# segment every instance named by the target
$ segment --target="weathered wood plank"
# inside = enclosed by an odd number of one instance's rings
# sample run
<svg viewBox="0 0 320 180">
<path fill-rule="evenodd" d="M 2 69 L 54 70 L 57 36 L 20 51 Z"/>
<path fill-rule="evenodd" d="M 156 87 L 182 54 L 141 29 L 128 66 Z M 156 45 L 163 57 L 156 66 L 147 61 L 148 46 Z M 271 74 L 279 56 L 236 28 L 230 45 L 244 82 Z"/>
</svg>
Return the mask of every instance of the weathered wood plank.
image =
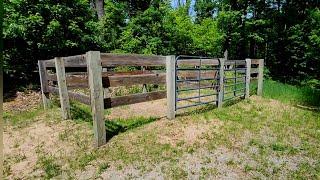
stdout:
<svg viewBox="0 0 320 180">
<path fill-rule="evenodd" d="M 67 73 L 66 77 L 67 87 L 76 88 L 85 88 L 89 87 L 88 84 L 88 76 L 84 74 L 82 75 L 68 75 Z M 53 81 L 57 81 L 56 75 L 54 74 L 49 74 L 48 76 L 48 80 Z"/>
<path fill-rule="evenodd" d="M 70 99 L 76 101 L 78 101 L 84 104 L 89 105 L 90 105 L 90 97 L 85 95 L 73 92 L 68 91 L 69 100 Z M 49 86 L 49 92 L 54 94 L 59 95 L 59 89 L 55 87 Z"/>
<path fill-rule="evenodd" d="M 166 56 L 166 86 L 167 92 L 166 90 L 167 102 L 167 117 L 168 119 L 172 119 L 175 118 L 175 93 L 176 95 L 175 89 L 176 91 L 175 82 L 176 78 L 175 73 L 175 56 Z"/>
<path fill-rule="evenodd" d="M 220 87 L 218 91 L 218 97 L 217 97 L 218 99 L 217 104 L 218 108 L 222 108 L 224 95 L 224 67 L 225 59 L 221 59 L 220 61 L 221 65 L 220 63 L 219 78 L 219 83 Z M 225 58 L 227 58 L 227 50 L 224 54 Z"/>
<path fill-rule="evenodd" d="M 48 82 L 46 68 L 44 61 L 38 61 L 38 65 L 40 78 L 41 89 L 41 93 L 44 109 L 46 109 L 50 106 L 49 93 L 48 86 Z"/>
<path fill-rule="evenodd" d="M 125 105 L 133 104 L 142 102 L 151 101 L 159 99 L 162 99 L 166 97 L 166 91 L 158 91 L 154 92 L 142 93 L 130 95 L 117 97 L 109 98 L 104 99 L 104 107 L 107 108 L 115 107 Z"/>
<path fill-rule="evenodd" d="M 255 74 L 259 73 L 259 69 L 257 68 L 251 68 L 251 74 Z"/>
<path fill-rule="evenodd" d="M 259 65 L 259 61 L 262 59 L 251 59 L 251 65 Z"/>
<path fill-rule="evenodd" d="M 160 74 L 151 74 L 131 75 L 124 75 L 112 76 L 102 77 L 103 87 L 112 87 L 125 86 L 129 86 L 141 84 L 165 84 L 166 80 L 166 76 L 164 72 Z M 75 87 L 84 88 L 88 87 L 88 76 L 84 75 L 68 75 L 66 78 L 68 88 L 69 87 Z M 56 76 L 52 75 L 49 75 L 49 80 L 53 81 L 57 81 Z"/>
<path fill-rule="evenodd" d="M 258 84 L 257 91 L 257 95 L 262 96 L 263 90 L 263 77 L 264 63 L 264 59 L 260 59 L 259 61 L 258 70 Z"/>
<path fill-rule="evenodd" d="M 251 70 L 251 59 L 246 59 L 246 82 L 245 86 L 246 84 L 245 88 L 246 88 L 245 94 L 245 98 L 249 98 L 250 92 L 250 86 Z"/>
<path fill-rule="evenodd" d="M 106 134 L 104 116 L 104 101 L 103 96 L 102 75 L 101 57 L 99 51 L 89 51 L 86 55 L 87 62 L 88 68 L 90 91 L 91 108 L 92 112 L 93 120 L 93 125 L 95 141 L 95 145 L 98 147 L 101 146 L 106 143 Z"/>
<path fill-rule="evenodd" d="M 85 55 L 77 55 L 73 56 L 63 57 L 64 61 L 65 68 L 66 67 L 87 67 L 86 60 L 86 59 Z M 55 67 L 54 59 L 50 59 L 52 60 L 45 60 L 45 63 L 47 67 Z"/>
<path fill-rule="evenodd" d="M 166 81 L 166 77 L 165 73 L 160 73 L 162 74 L 149 74 L 135 75 L 131 75 L 115 76 L 103 77 L 103 86 L 106 87 L 107 87 L 128 86 L 140 84 L 164 84 Z"/>
<path fill-rule="evenodd" d="M 68 93 L 66 80 L 65 71 L 64 61 L 63 58 L 59 57 L 56 57 L 55 59 L 55 63 L 57 79 L 58 83 L 59 91 L 60 102 L 61 108 L 62 117 L 63 119 L 67 119 L 71 118 L 70 107 L 70 105 Z"/>
<path fill-rule="evenodd" d="M 115 54 L 105 53 L 101 53 L 102 66 L 104 67 L 113 66 L 164 66 L 165 64 L 165 56 L 148 55 L 132 54 Z"/>
</svg>

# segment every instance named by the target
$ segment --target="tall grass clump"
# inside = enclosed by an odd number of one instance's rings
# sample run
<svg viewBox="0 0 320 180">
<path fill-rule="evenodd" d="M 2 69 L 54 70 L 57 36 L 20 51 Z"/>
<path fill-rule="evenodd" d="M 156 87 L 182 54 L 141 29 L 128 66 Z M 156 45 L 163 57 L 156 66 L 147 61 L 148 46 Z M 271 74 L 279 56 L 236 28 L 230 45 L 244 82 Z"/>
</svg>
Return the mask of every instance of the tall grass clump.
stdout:
<svg viewBox="0 0 320 180">
<path fill-rule="evenodd" d="M 264 81 L 263 92 L 263 97 L 268 98 L 274 99 L 287 103 L 303 105 L 310 106 L 315 106 L 320 107 L 320 90 L 306 86 L 295 86 L 267 79 L 267 80 Z"/>
</svg>

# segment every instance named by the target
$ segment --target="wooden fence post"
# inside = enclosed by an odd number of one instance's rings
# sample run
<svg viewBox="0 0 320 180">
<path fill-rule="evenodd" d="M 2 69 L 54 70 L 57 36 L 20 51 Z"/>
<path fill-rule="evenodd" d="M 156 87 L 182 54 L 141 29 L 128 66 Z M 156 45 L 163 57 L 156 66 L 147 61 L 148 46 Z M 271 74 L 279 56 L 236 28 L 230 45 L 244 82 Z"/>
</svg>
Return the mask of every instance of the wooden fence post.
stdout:
<svg viewBox="0 0 320 180">
<path fill-rule="evenodd" d="M 53 60 L 55 61 L 56 74 L 58 83 L 59 93 L 61 108 L 62 117 L 63 119 L 67 119 L 71 118 L 70 107 L 70 105 L 68 93 L 66 79 L 65 70 L 64 59 L 61 57 L 57 57 Z"/>
<path fill-rule="evenodd" d="M 90 91 L 91 111 L 92 109 L 93 125 L 95 142 L 95 146 L 98 147 L 106 143 L 106 134 L 104 116 L 104 98 L 103 94 L 102 77 L 102 72 L 101 59 L 100 52 L 98 51 L 90 51 L 86 53 L 86 55 L 88 74 Z"/>
<path fill-rule="evenodd" d="M 245 59 L 246 63 L 246 83 L 245 81 L 246 85 L 245 90 L 246 90 L 245 93 L 245 98 L 249 98 L 250 92 L 250 86 L 251 70 L 251 59 L 247 59 L 249 58 Z"/>
<path fill-rule="evenodd" d="M 259 59 L 258 68 L 258 81 L 257 94 L 258 96 L 262 96 L 263 90 L 263 75 L 264 63 L 264 59 Z"/>
<path fill-rule="evenodd" d="M 38 61 L 38 65 L 40 78 L 41 88 L 41 92 L 43 104 L 44 109 L 45 109 L 49 108 L 50 104 L 49 95 L 48 86 L 48 82 L 46 68 L 44 61 Z"/>
<path fill-rule="evenodd" d="M 103 88 L 104 93 L 102 94 L 104 94 L 104 98 L 110 98 L 111 97 L 111 93 L 109 87 L 104 87 L 106 88 Z M 106 68 L 102 68 L 102 72 L 108 72 L 108 69 Z"/>
<path fill-rule="evenodd" d="M 175 78 L 175 56 L 166 56 L 166 79 L 167 97 L 167 118 L 170 119 L 174 119 L 175 117 Z"/>
<path fill-rule="evenodd" d="M 225 60 L 227 59 L 222 58 L 221 60 L 220 58 L 220 62 L 219 77 L 219 87 L 218 100 L 217 105 L 218 103 L 218 108 L 221 108 L 223 104 L 224 90 L 224 68 Z M 227 50 L 225 53 L 225 58 L 226 56 Z"/>
<path fill-rule="evenodd" d="M 143 84 L 143 93 L 147 93 L 147 84 Z M 145 66 L 141 66 L 141 67 L 143 74 L 146 68 Z"/>
</svg>

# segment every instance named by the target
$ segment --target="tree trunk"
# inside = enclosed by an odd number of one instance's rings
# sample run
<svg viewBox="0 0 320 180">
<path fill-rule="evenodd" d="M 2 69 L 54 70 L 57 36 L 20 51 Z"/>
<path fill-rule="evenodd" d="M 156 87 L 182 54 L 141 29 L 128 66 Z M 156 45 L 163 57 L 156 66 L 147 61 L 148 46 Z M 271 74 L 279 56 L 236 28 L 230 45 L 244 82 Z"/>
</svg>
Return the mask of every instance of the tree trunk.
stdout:
<svg viewBox="0 0 320 180">
<path fill-rule="evenodd" d="M 101 19 L 104 15 L 104 1 L 102 0 L 96 0 L 95 3 L 95 7 L 97 12 L 98 18 L 99 19 Z"/>
</svg>

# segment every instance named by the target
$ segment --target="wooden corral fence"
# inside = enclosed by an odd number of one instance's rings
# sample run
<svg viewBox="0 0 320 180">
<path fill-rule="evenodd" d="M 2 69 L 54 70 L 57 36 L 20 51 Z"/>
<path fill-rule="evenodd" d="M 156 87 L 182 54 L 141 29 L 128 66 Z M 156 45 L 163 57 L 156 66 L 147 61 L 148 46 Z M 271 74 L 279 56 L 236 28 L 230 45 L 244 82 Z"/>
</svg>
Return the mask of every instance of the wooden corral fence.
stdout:
<svg viewBox="0 0 320 180">
<path fill-rule="evenodd" d="M 38 62 L 41 85 L 43 104 L 45 109 L 50 106 L 49 94 L 55 94 L 59 95 L 63 120 L 71 118 L 69 99 L 77 101 L 90 106 L 92 111 L 94 135 L 94 141 L 96 146 L 100 146 L 106 143 L 106 133 L 104 117 L 104 109 L 125 105 L 165 98 L 167 97 L 167 117 L 170 119 L 175 117 L 174 107 L 174 97 L 175 89 L 174 82 L 175 78 L 174 65 L 176 60 L 174 56 L 136 55 L 138 54 L 117 54 L 101 53 L 98 51 L 90 51 L 85 54 L 66 57 L 59 57 L 49 60 L 39 60 Z M 111 97 L 106 89 L 111 87 L 128 86 L 143 85 L 143 93 L 134 94 L 122 96 Z M 257 74 L 258 84 L 258 95 L 262 95 L 263 71 L 263 60 L 259 59 L 248 59 L 247 62 L 250 62 L 251 74 Z M 137 70 L 129 72 L 122 72 L 108 71 L 108 68 L 114 68 L 120 66 L 135 66 L 142 67 L 141 70 Z M 166 85 L 166 90 L 150 92 L 146 92 L 146 84 L 161 84 Z M 70 90 L 79 88 L 88 88 L 90 92 L 89 95 L 80 94 Z M 219 58 L 224 65 L 222 71 L 235 60 L 227 60 L 227 55 L 223 58 Z M 155 67 L 159 69 L 167 69 L 164 72 L 148 70 L 146 67 Z M 179 61 L 182 63 L 190 64 L 195 63 L 192 61 Z M 187 74 L 187 78 L 194 75 Z M 210 65 L 211 61 L 209 60 L 206 62 Z M 212 74 L 207 74 L 207 76 L 212 76 Z"/>
</svg>

